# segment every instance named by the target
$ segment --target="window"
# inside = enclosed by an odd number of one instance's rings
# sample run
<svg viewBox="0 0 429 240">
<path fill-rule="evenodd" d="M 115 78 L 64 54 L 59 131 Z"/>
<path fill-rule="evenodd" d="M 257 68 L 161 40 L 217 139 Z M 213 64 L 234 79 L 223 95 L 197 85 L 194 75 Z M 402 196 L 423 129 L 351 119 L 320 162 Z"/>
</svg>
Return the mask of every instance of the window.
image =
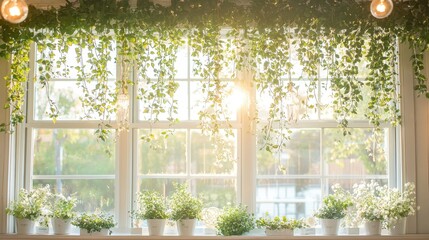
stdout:
<svg viewBox="0 0 429 240">
<path fill-rule="evenodd" d="M 349 122 L 351 135 L 345 137 L 333 117 L 330 78 L 321 67 L 314 91 L 313 104 L 327 105 L 323 112 L 306 108 L 301 100 L 310 81 L 302 72 L 297 59 L 289 59 L 295 66 L 288 75 L 281 78 L 284 84 L 296 90 L 296 94 L 285 97 L 284 107 L 287 116 L 297 121 L 292 125 L 280 130 L 288 136 L 287 149 L 273 153 L 264 150 L 259 131 L 248 133 L 254 124 L 248 116 L 249 108 L 255 108 L 261 116 L 269 114 L 266 110 L 272 101 L 267 93 L 247 84 L 250 80 L 249 74 L 241 73 L 242 79 L 230 78 L 236 70 L 232 66 L 222 73 L 222 80 L 231 94 L 231 102 L 236 102 L 244 97 L 235 91 L 239 88 L 245 88 L 251 98 L 247 104 L 239 104 L 228 113 L 233 134 L 229 135 L 220 130 L 223 142 L 227 144 L 232 161 L 216 161 L 216 154 L 220 153 L 213 144 L 213 140 L 202 133 L 198 113 L 203 107 L 204 101 L 201 86 L 205 80 L 195 72 L 195 57 L 190 46 L 184 44 L 177 52 L 175 75 L 178 124 L 169 125 L 167 112 L 160 112 L 158 122 L 147 121 L 151 113 L 146 111 L 147 105 L 152 103 L 141 98 L 141 91 L 152 91 L 150 83 L 157 81 L 159 72 L 156 67 L 145 73 L 139 72 L 139 66 L 134 66 L 130 74 L 134 84 L 129 91 L 130 96 L 129 129 L 121 131 L 118 136 L 112 134 L 107 142 L 97 140 L 96 133 L 100 123 L 92 112 L 84 112 L 80 106 L 82 101 L 98 101 L 96 92 L 91 91 L 95 86 L 88 86 L 89 92 L 82 92 L 74 87 L 82 83 L 78 74 L 72 70 L 75 66 L 91 69 L 89 58 L 92 49 L 83 49 L 73 46 L 65 52 L 57 49 L 41 51 L 33 50 L 33 74 L 40 75 L 43 71 L 37 64 L 43 54 L 52 54 L 52 58 L 66 57 L 71 69 L 59 69 L 48 85 L 30 83 L 27 107 L 29 120 L 26 124 L 25 145 L 27 171 L 25 176 L 31 186 L 49 184 L 58 191 L 68 194 L 76 194 L 80 201 L 78 207 L 79 211 L 92 211 L 98 208 L 114 213 L 123 227 L 131 227 L 128 215 L 119 212 L 127 212 L 132 209 L 135 192 L 145 189 L 156 190 L 167 196 L 172 194 L 174 182 L 187 182 L 193 194 L 202 194 L 206 207 L 222 207 L 229 203 L 252 202 L 257 204 L 248 207 L 258 216 L 268 213 L 298 218 L 311 216 L 334 183 L 339 183 L 348 190 L 353 184 L 365 179 L 373 179 L 383 182 L 394 181 L 397 157 L 394 150 L 396 143 L 395 129 L 386 125 L 374 136 L 371 125 L 359 118 L 362 112 Z M 108 55 L 111 60 L 104 66 L 111 89 L 105 91 L 114 91 L 122 65 L 116 63 L 116 47 L 112 40 Z M 48 119 L 51 105 L 46 97 L 47 89 L 56 103 L 61 114 L 54 123 Z M 115 116 L 107 116 L 107 120 L 115 122 Z M 168 103 L 162 103 L 161 108 L 168 109 Z M 265 123 L 258 122 L 256 129 Z M 360 76 L 363 82 L 366 76 Z M 252 195 L 256 199 L 247 199 Z M 144 141 L 149 137 L 151 141 Z M 130 184 L 123 184 L 129 180 Z"/>
</svg>

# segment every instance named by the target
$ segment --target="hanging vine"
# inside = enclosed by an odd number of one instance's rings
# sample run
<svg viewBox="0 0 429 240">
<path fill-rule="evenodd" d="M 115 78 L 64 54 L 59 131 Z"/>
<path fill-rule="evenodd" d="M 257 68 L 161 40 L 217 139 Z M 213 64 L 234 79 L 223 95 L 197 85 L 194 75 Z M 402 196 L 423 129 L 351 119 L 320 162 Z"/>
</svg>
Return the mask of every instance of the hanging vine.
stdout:
<svg viewBox="0 0 429 240">
<path fill-rule="evenodd" d="M 29 18 L 23 23 L 15 26 L 0 19 L 0 56 L 9 59 L 11 66 L 10 74 L 5 78 L 8 92 L 6 107 L 11 113 L 9 121 L 0 125 L 0 130 L 9 132 L 26 119 L 23 109 L 28 78 L 30 43 L 35 42 L 38 52 L 36 82 L 42 86 L 48 100 L 48 115 L 55 121 L 61 114 L 54 97 L 50 96 L 50 80 L 59 76 L 66 76 L 72 71 L 76 71 L 78 86 L 84 94 L 81 98 L 85 119 L 100 120 L 97 136 L 106 141 L 117 109 L 118 95 L 124 92 L 131 84 L 137 84 L 137 97 L 143 105 L 142 119 L 151 124 L 161 121 L 177 122 L 177 96 L 178 82 L 174 80 L 176 75 L 174 63 L 179 48 L 187 44 L 192 48 L 195 74 L 202 78 L 203 104 L 199 115 L 203 132 L 222 144 L 223 135 L 232 136 L 230 108 L 224 99 L 230 94 L 231 83 L 239 85 L 234 71 L 228 72 L 233 65 L 236 70 L 247 69 L 254 74 L 254 80 L 258 93 L 271 96 L 265 116 L 261 111 L 258 120 L 261 125 L 261 134 L 257 139 L 265 150 L 275 152 L 285 148 L 290 135 L 290 127 L 296 119 L 308 117 L 312 111 L 326 109 L 326 103 L 318 98 L 318 81 L 321 81 L 320 71 L 327 72 L 325 87 L 332 89 L 332 107 L 335 118 L 346 134 L 349 120 L 359 114 L 359 105 L 367 104 L 365 118 L 378 129 L 384 121 L 394 125 L 400 123 L 398 84 L 395 68 L 398 54 L 395 46 L 397 41 L 409 44 L 414 53 L 412 59 L 416 92 L 429 98 L 422 55 L 429 45 L 428 12 L 429 7 L 423 0 L 398 1 L 390 18 L 379 20 L 371 17 L 366 2 L 345 0 L 331 1 L 310 0 L 306 1 L 286 0 L 251 1 L 244 5 L 239 1 L 218 0 L 206 1 L 172 1 L 172 6 L 164 7 L 145 0 L 139 0 L 133 8 L 128 1 L 102 0 L 81 0 L 55 9 L 43 10 L 30 6 Z M 119 81 L 114 82 L 113 69 L 108 68 L 110 62 L 121 62 L 126 65 Z M 76 48 L 77 66 L 68 66 L 65 53 Z M 132 65 L 136 67 L 138 80 L 133 83 L 128 78 Z M 291 77 L 296 66 L 302 68 L 302 75 L 295 79 Z M 369 76 L 362 81 L 361 76 L 365 67 Z M 289 108 L 292 104 L 302 106 L 299 110 Z M 149 134 L 143 140 L 150 141 L 154 137 Z M 118 57 L 112 56 L 111 52 L 118 52 Z M 221 147 L 216 152 L 225 152 Z M 369 63 L 362 67 L 364 61 Z"/>
</svg>

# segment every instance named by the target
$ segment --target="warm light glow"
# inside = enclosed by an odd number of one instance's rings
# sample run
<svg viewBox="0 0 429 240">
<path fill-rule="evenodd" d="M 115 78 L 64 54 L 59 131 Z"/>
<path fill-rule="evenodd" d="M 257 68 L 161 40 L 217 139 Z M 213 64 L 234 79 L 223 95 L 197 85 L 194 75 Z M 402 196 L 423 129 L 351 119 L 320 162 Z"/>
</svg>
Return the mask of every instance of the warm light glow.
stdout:
<svg viewBox="0 0 429 240">
<path fill-rule="evenodd" d="M 381 3 L 377 5 L 376 10 L 379 12 L 385 12 L 386 10 L 386 6 L 383 4 Z"/>
<path fill-rule="evenodd" d="M 18 23 L 20 23 L 25 20 L 28 14 L 28 6 L 25 0 L 4 0 L 1 6 L 1 13 L 4 19 L 9 22 L 17 24 Z"/>
<path fill-rule="evenodd" d="M 372 15 L 377 18 L 381 19 L 386 17 L 390 15 L 393 9 L 393 4 L 392 0 L 372 0 L 370 8 L 371 12 Z"/>
<path fill-rule="evenodd" d="M 245 96 L 246 98 L 244 91 L 240 88 L 235 87 L 231 92 L 231 94 L 227 97 L 226 102 L 227 106 L 232 110 L 237 110 L 241 107 L 245 100 Z"/>
<path fill-rule="evenodd" d="M 128 130 L 129 121 L 128 117 L 129 113 L 129 99 L 128 95 L 123 93 L 124 94 L 119 94 L 118 97 L 116 105 L 117 109 L 116 115 L 116 119 L 118 124 L 117 130 L 118 128 L 118 132 L 121 132 L 123 130 Z"/>
</svg>

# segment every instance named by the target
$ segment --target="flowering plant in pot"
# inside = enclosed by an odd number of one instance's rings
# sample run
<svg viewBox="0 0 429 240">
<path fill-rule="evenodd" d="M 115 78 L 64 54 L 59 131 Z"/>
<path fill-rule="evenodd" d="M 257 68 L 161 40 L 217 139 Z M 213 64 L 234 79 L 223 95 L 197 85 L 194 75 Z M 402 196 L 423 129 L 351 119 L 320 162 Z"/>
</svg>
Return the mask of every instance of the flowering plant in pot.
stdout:
<svg viewBox="0 0 429 240">
<path fill-rule="evenodd" d="M 267 213 L 264 217 L 260 217 L 260 218 L 256 220 L 256 226 L 260 228 L 265 228 L 265 231 L 266 235 L 270 236 L 287 235 L 292 236 L 295 229 L 299 229 L 304 228 L 308 226 L 305 222 L 304 220 L 290 219 L 289 219 L 285 216 L 280 217 L 276 216 L 271 219 Z"/>
<path fill-rule="evenodd" d="M 368 183 L 363 182 L 359 184 L 355 184 L 353 187 L 353 194 L 355 198 L 355 203 L 358 215 L 364 220 L 366 235 L 381 235 L 381 225 L 388 215 L 388 211 L 386 205 L 387 204 L 385 194 L 387 194 L 389 190 L 386 185 L 380 186 L 376 181 L 372 181 Z"/>
<path fill-rule="evenodd" d="M 348 208 L 353 205 L 351 199 L 350 194 L 349 194 L 341 188 L 339 184 L 336 184 L 332 186 L 333 193 L 324 198 L 322 207 L 315 212 L 314 216 L 320 219 L 323 231 L 325 235 L 337 235 L 338 231 L 340 220 L 346 216 L 346 212 Z"/>
<path fill-rule="evenodd" d="M 111 231 L 109 230 L 114 227 L 115 223 L 112 215 L 99 212 L 101 213 L 84 213 L 79 216 L 72 221 L 72 224 L 80 228 L 80 234 L 83 235 L 110 235 Z"/>
<path fill-rule="evenodd" d="M 187 189 L 186 184 L 175 184 L 175 191 L 171 197 L 169 202 L 171 211 L 170 218 L 177 222 L 177 227 L 179 235 L 193 235 L 196 220 L 201 219 L 201 215 L 203 207 L 203 203 L 201 199 L 193 196 Z"/>
<path fill-rule="evenodd" d="M 163 233 L 166 219 L 168 219 L 167 208 L 165 200 L 163 196 L 159 193 L 155 191 L 144 191 L 138 193 L 137 199 L 136 201 L 138 205 L 138 209 L 132 213 L 135 219 L 147 220 L 149 235 L 162 235 Z"/>
<path fill-rule="evenodd" d="M 77 203 L 77 198 L 70 196 L 66 197 L 62 194 L 54 194 L 51 198 L 51 202 L 50 206 L 51 210 L 51 218 L 53 229 L 54 234 L 58 234 L 62 235 L 69 234 L 70 232 L 72 219 L 76 216 L 75 208 Z"/>
<path fill-rule="evenodd" d="M 386 202 L 385 206 L 387 209 L 387 215 L 384 220 L 384 224 L 386 228 L 390 229 L 390 233 L 396 235 L 405 233 L 406 217 L 410 216 L 415 214 L 418 209 L 416 205 L 416 196 L 415 187 L 414 183 L 406 183 L 404 186 L 403 192 L 396 188 L 390 188 L 388 192 L 384 194 L 385 198 L 386 198 L 385 203 Z"/>
<path fill-rule="evenodd" d="M 34 234 L 34 229 L 35 221 L 42 217 L 46 211 L 45 207 L 47 204 L 47 199 L 50 193 L 48 184 L 44 187 L 40 188 L 36 188 L 28 191 L 25 189 L 21 189 L 19 192 L 18 199 L 10 203 L 9 207 L 6 208 L 6 213 L 15 217 L 17 222 L 17 234 Z"/>
</svg>

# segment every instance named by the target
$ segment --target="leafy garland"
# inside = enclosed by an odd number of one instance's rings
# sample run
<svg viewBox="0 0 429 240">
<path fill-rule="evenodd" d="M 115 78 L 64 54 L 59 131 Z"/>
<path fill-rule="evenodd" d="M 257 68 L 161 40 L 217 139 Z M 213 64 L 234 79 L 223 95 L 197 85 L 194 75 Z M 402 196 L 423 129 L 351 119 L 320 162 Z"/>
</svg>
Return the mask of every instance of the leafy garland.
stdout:
<svg viewBox="0 0 429 240">
<path fill-rule="evenodd" d="M 333 111 L 338 122 L 347 132 L 348 120 L 358 112 L 358 105 L 363 102 L 365 93 L 370 92 L 365 115 L 376 128 L 386 121 L 395 124 L 401 123 L 397 92 L 398 80 L 395 69 L 397 56 L 396 41 L 407 42 L 414 52 L 412 59 L 416 84 L 415 91 L 429 98 L 429 92 L 423 72 L 423 54 L 429 43 L 429 7 L 423 0 L 395 1 L 395 10 L 387 19 L 377 20 L 370 15 L 368 3 L 364 1 L 345 0 L 329 1 L 312 0 L 304 1 L 288 0 L 244 1 L 213 0 L 207 1 L 191 0 L 181 1 L 173 0 L 171 6 L 164 7 L 145 0 L 138 0 L 136 7 L 131 7 L 128 1 L 104 0 L 78 0 L 56 9 L 43 10 L 30 6 L 28 20 L 16 26 L 0 19 L 0 56 L 11 60 L 11 73 L 6 78 L 8 99 L 5 107 L 11 110 L 10 122 L 0 124 L 0 131 L 13 131 L 15 126 L 25 120 L 23 109 L 29 65 L 30 44 L 35 41 L 40 58 L 37 64 L 36 81 L 45 88 L 49 106 L 49 117 L 55 121 L 61 114 L 49 92 L 49 80 L 60 75 L 67 75 L 70 70 L 65 56 L 60 56 L 57 62 L 50 61 L 57 52 L 68 52 L 72 46 L 76 46 L 77 63 L 85 59 L 89 64 L 73 66 L 78 75 L 78 84 L 84 94 L 80 99 L 85 109 L 85 118 L 103 120 L 97 133 L 100 139 L 105 140 L 109 133 L 111 119 L 115 112 L 119 94 L 133 84 L 138 84 L 138 98 L 143 102 L 145 119 L 152 123 L 162 120 L 166 113 L 171 124 L 177 122 L 177 102 L 175 94 L 179 84 L 174 81 L 175 72 L 174 65 L 178 48 L 187 43 L 193 48 L 193 54 L 206 58 L 206 62 L 196 62 L 193 71 L 203 77 L 203 90 L 206 95 L 205 106 L 200 115 L 203 131 L 217 140 L 222 139 L 220 129 L 225 129 L 228 136 L 230 124 L 226 112 L 228 108 L 223 101 L 228 93 L 226 83 L 220 79 L 221 71 L 232 63 L 238 71 L 248 67 L 254 74 L 254 82 L 259 92 L 268 94 L 272 98 L 266 119 L 258 119 L 262 126 L 262 145 L 269 151 L 277 151 L 285 147 L 290 133 L 289 126 L 296 118 L 290 116 L 287 99 L 296 95 L 296 100 L 307 112 L 326 107 L 317 97 L 318 67 L 328 73 L 333 94 Z M 290 59 L 295 54 L 304 72 L 300 79 L 308 80 L 305 99 L 298 98 L 298 85 L 282 77 L 291 73 L 294 66 Z M 119 61 L 126 67 L 120 83 L 111 85 L 107 65 L 109 61 Z M 361 72 L 360 65 L 363 59 L 369 59 L 368 76 L 363 83 L 358 77 Z M 134 83 L 129 80 L 130 67 L 135 64 L 139 79 Z M 117 59 L 111 57 L 110 52 L 115 50 L 112 43 L 116 43 Z M 154 69 L 155 79 L 150 79 L 147 74 Z M 225 38 L 221 37 L 225 28 L 229 29 Z M 145 139 L 149 141 L 154 137 L 149 134 Z M 297 52 L 291 53 L 292 45 Z"/>
</svg>

